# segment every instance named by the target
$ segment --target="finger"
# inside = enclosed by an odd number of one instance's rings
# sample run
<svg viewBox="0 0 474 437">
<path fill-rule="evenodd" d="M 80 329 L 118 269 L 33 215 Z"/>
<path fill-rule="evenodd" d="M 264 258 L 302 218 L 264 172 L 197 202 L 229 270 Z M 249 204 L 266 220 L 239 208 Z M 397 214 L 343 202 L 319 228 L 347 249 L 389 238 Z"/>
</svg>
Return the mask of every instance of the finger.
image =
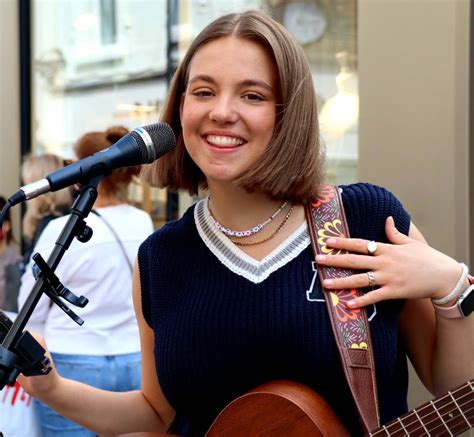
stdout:
<svg viewBox="0 0 474 437">
<path fill-rule="evenodd" d="M 412 240 L 407 236 L 402 233 L 396 228 L 395 223 L 393 217 L 389 216 L 391 217 L 388 217 L 385 223 L 385 231 L 388 239 L 391 243 L 396 244 L 403 244 L 408 242 Z"/>
<path fill-rule="evenodd" d="M 348 268 L 352 269 L 361 270 L 373 270 L 377 267 L 375 257 L 350 253 L 345 255 L 340 254 L 338 255 L 317 255 L 316 258 L 317 263 L 322 265 L 334 267 Z"/>
<path fill-rule="evenodd" d="M 347 306 L 352 309 L 357 308 L 368 306 L 390 298 L 386 291 L 385 287 L 381 287 L 373 290 L 365 294 L 351 300 L 346 303 Z"/>
<path fill-rule="evenodd" d="M 335 290 L 349 289 L 356 288 L 356 289 L 365 288 L 369 286 L 369 279 L 367 273 L 362 273 L 340 278 L 323 279 L 323 284 L 324 288 Z"/>
<path fill-rule="evenodd" d="M 331 238 L 326 241 L 327 246 L 332 248 L 344 250 L 349 252 L 360 253 L 367 255 L 369 253 L 367 247 L 369 241 L 364 239 L 354 238 Z M 379 254 L 380 250 L 383 245 L 382 243 L 377 243 L 377 254 Z"/>
</svg>

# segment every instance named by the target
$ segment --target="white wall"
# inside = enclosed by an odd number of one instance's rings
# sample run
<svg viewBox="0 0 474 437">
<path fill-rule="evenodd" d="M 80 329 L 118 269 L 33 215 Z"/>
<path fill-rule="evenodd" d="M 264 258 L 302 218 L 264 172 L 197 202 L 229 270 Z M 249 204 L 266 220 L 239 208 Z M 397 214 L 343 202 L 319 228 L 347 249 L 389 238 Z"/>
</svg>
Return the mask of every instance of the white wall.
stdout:
<svg viewBox="0 0 474 437">
<path fill-rule="evenodd" d="M 402 201 L 416 223 L 431 245 L 461 261 L 470 262 L 472 271 L 473 255 L 470 251 L 469 242 L 470 227 L 468 190 L 469 132 L 468 102 L 469 96 L 469 62 L 470 0 L 359 0 L 359 42 L 358 49 L 360 108 L 359 133 L 359 178 L 385 186 L 393 191 Z M 410 399 L 411 406 L 415 407 L 430 397 L 412 373 Z"/>
</svg>

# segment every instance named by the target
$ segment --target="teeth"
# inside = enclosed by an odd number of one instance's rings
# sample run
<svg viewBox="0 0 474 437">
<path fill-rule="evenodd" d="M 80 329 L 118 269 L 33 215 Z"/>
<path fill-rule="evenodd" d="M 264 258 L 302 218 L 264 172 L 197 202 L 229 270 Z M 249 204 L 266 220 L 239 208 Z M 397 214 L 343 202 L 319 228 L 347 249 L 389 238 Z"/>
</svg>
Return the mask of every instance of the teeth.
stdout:
<svg viewBox="0 0 474 437">
<path fill-rule="evenodd" d="M 222 136 L 210 135 L 206 138 L 209 143 L 217 145 L 236 146 L 243 144 L 243 140 L 234 137 Z"/>
</svg>

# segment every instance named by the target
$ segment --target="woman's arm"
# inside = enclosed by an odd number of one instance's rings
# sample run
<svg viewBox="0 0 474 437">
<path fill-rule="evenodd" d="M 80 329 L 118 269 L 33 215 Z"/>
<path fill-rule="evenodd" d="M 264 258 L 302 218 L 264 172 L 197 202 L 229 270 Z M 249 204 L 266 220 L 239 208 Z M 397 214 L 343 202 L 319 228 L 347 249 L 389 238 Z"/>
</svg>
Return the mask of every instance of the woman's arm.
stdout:
<svg viewBox="0 0 474 437">
<path fill-rule="evenodd" d="M 114 392 L 102 390 L 74 381 L 63 378 L 53 369 L 49 375 L 34 377 L 20 377 L 19 381 L 26 391 L 51 407 L 67 418 L 101 435 L 116 434 L 144 431 L 166 432 L 174 416 L 174 412 L 165 399 L 160 388 L 156 374 L 153 352 L 153 332 L 147 325 L 142 315 L 141 304 L 141 290 L 138 269 L 138 263 L 135 263 L 133 278 L 133 289 L 134 303 L 140 334 L 142 353 L 142 391 Z"/>
<path fill-rule="evenodd" d="M 406 305 L 401 315 L 399 325 L 406 344 L 410 358 L 421 379 L 427 388 L 438 395 L 474 377 L 474 315 L 466 318 L 445 319 L 435 314 L 430 298 L 438 299 L 448 294 L 453 288 L 461 276 L 462 268 L 458 262 L 427 245 L 423 237 L 412 223 L 408 237 L 399 233 L 394 226 L 393 219 L 389 218 L 386 224 L 387 237 L 392 244 L 379 243 L 375 255 L 368 255 L 367 246 L 368 241 L 360 239 L 335 239 L 327 242 L 329 246 L 347 250 L 356 254 L 320 257 L 316 258 L 321 264 L 374 272 L 377 288 L 354 300 L 352 308 L 363 306 L 390 299 L 406 299 Z M 368 287 L 368 277 L 366 273 L 359 273 L 349 277 L 325 282 L 324 286 L 331 289 L 354 288 Z M 467 288 L 468 280 L 462 287 Z"/>
<path fill-rule="evenodd" d="M 440 395 L 474 377 L 474 315 L 464 318 L 447 319 L 436 314 L 430 299 L 415 299 L 407 301 L 399 322 L 400 329 L 405 341 L 411 361 L 425 386 L 436 395 Z M 458 272 L 453 281 L 447 271 L 443 276 L 445 283 L 441 278 L 437 288 L 431 291 L 437 291 L 436 298 L 447 295 L 453 288 L 461 274 L 459 264 L 455 270 L 453 264 L 453 272 Z M 408 236 L 418 241 L 425 241 L 418 229 L 412 224 Z M 467 279 L 462 287 L 464 291 L 469 285 Z M 425 260 L 428 264 L 430 258 Z"/>
</svg>

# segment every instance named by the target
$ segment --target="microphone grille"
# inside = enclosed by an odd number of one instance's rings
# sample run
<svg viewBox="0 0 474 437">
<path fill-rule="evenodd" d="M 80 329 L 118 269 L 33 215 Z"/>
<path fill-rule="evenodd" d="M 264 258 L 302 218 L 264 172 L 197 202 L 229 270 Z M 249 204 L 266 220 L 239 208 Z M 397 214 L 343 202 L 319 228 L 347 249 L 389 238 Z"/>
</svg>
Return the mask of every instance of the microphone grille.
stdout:
<svg viewBox="0 0 474 437">
<path fill-rule="evenodd" d="M 172 150 L 176 145 L 175 135 L 172 129 L 168 124 L 161 122 L 137 128 L 132 131 L 132 134 L 139 144 L 143 159 L 143 163 L 150 163 Z"/>
</svg>

